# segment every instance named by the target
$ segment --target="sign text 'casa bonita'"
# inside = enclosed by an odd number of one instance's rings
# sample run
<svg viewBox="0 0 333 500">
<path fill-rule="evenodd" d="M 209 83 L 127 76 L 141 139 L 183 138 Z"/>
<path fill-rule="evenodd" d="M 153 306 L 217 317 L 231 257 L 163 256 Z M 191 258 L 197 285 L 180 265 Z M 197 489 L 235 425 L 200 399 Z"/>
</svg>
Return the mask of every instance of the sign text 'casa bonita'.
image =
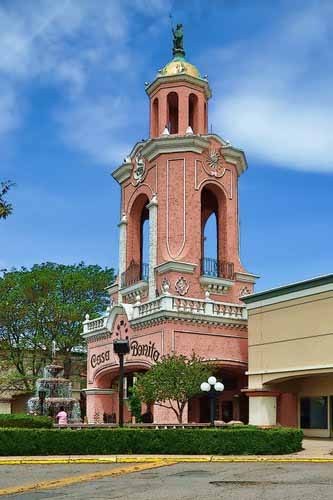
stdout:
<svg viewBox="0 0 333 500">
<path fill-rule="evenodd" d="M 157 362 L 160 356 L 160 352 L 155 348 L 155 342 L 154 344 L 150 340 L 148 344 L 139 344 L 137 340 L 132 340 L 130 344 L 130 353 L 133 357 L 142 356 L 147 357 L 156 362 Z M 94 354 L 91 356 L 90 363 L 93 369 L 100 365 L 110 361 L 110 350 L 107 350 L 99 354 Z"/>
</svg>

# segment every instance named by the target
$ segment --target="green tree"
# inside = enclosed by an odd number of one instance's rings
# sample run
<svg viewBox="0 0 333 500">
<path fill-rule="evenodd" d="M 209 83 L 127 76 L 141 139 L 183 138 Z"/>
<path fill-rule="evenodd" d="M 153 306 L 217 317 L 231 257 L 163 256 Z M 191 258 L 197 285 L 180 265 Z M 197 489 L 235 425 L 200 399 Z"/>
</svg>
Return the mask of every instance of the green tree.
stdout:
<svg viewBox="0 0 333 500">
<path fill-rule="evenodd" d="M 12 204 L 8 203 L 4 198 L 7 193 L 9 190 L 14 184 L 13 182 L 9 181 L 4 181 L 0 183 L 0 219 L 4 219 L 8 217 L 12 212 L 13 209 Z"/>
<path fill-rule="evenodd" d="M 135 417 L 136 423 L 138 423 L 142 421 L 141 414 L 141 400 L 139 395 L 138 394 L 136 385 L 131 386 L 129 390 L 130 395 L 128 399 L 128 402 L 131 413 L 131 415 Z"/>
<path fill-rule="evenodd" d="M 52 263 L 44 263 L 39 265 L 35 265 L 30 269 L 23 268 L 6 271 L 0 281 L 0 350 L 6 353 L 6 362 L 15 367 L 16 378 L 20 381 L 23 390 L 31 391 L 34 379 L 39 375 L 41 369 L 51 358 L 52 341 L 55 339 L 59 355 L 64 359 L 65 375 L 71 375 L 71 353 L 83 344 L 80 334 L 82 330 L 82 322 L 86 313 L 93 318 L 98 316 L 105 309 L 109 302 L 109 298 L 105 288 L 114 278 L 113 269 L 107 268 L 103 269 L 96 265 L 86 265 L 82 263 L 75 265 L 64 265 Z"/>
<path fill-rule="evenodd" d="M 198 357 L 194 353 L 190 359 L 183 355 L 172 354 L 164 357 L 147 372 L 143 375 L 139 375 L 136 385 L 136 392 L 142 401 L 148 404 L 153 403 L 166 408 L 172 409 L 176 415 L 179 423 L 182 423 L 184 409 L 189 400 L 200 392 L 200 385 L 211 373 L 211 368 Z"/>
</svg>

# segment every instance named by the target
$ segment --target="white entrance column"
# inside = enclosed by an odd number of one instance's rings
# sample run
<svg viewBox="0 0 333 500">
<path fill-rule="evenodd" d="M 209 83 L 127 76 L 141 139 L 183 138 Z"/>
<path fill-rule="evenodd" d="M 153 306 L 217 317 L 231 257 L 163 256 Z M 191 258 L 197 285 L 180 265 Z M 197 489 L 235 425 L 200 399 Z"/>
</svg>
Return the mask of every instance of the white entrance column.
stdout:
<svg viewBox="0 0 333 500">
<path fill-rule="evenodd" d="M 253 390 L 246 391 L 249 398 L 249 424 L 253 425 L 262 426 L 275 426 L 277 423 L 277 398 L 279 394 L 275 392 L 271 391 L 265 391 L 261 390 L 257 391 Z"/>
<path fill-rule="evenodd" d="M 147 206 L 149 213 L 149 300 L 153 300 L 156 296 L 155 267 L 157 263 L 157 213 L 158 203 L 156 194 L 154 194 L 151 201 Z"/>
<path fill-rule="evenodd" d="M 124 213 L 120 222 L 118 225 L 119 229 L 119 256 L 118 271 L 119 275 L 118 278 L 119 290 L 121 287 L 121 278 L 122 274 L 126 269 L 126 255 L 127 233 L 127 218 Z M 121 292 L 118 295 L 118 302 L 121 303 L 122 299 Z"/>
</svg>

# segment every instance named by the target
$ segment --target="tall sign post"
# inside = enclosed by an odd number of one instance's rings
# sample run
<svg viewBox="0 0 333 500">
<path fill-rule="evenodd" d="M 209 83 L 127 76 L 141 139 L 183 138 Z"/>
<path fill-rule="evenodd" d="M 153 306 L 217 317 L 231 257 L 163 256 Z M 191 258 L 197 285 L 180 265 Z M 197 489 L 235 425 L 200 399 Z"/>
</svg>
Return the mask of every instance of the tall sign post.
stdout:
<svg viewBox="0 0 333 500">
<path fill-rule="evenodd" d="M 124 419 L 124 356 L 130 352 L 130 348 L 128 339 L 116 339 L 113 343 L 114 349 L 114 353 L 118 355 L 119 359 L 119 411 L 118 422 L 120 427 L 123 427 Z"/>
</svg>

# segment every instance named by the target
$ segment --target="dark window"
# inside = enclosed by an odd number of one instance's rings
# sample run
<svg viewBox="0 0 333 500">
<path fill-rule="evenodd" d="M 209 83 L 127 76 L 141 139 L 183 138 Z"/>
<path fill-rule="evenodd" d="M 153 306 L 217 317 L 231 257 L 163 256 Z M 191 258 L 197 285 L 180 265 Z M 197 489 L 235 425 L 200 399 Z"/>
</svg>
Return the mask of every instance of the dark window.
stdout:
<svg viewBox="0 0 333 500">
<path fill-rule="evenodd" d="M 192 129 L 194 133 L 197 133 L 198 125 L 198 99 L 196 95 L 194 94 L 190 94 L 189 97 L 189 125 Z"/>
<path fill-rule="evenodd" d="M 172 92 L 167 95 L 168 112 L 168 127 L 170 134 L 177 134 L 178 132 L 178 94 L 176 92 Z"/>
<path fill-rule="evenodd" d="M 155 98 L 153 102 L 152 111 L 152 134 L 155 138 L 156 137 L 159 135 L 159 105 L 158 98 Z"/>
<path fill-rule="evenodd" d="M 327 410 L 327 399 L 326 395 L 325 397 L 309 397 L 301 398 L 300 404 L 300 408 L 301 418 L 300 417 L 301 428 L 306 429 L 327 429 L 328 425 Z"/>
</svg>

